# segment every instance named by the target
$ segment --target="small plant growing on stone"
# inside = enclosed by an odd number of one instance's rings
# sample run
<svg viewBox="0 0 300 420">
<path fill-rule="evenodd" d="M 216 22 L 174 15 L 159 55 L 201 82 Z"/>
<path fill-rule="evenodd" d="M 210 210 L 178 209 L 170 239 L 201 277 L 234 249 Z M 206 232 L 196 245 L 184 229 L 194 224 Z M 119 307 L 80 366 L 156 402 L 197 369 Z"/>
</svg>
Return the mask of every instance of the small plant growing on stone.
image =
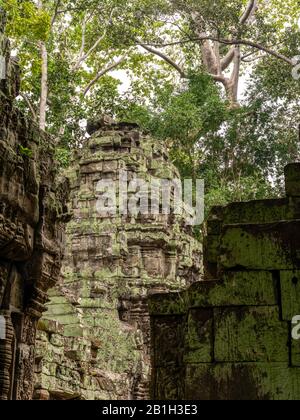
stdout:
<svg viewBox="0 0 300 420">
<path fill-rule="evenodd" d="M 19 151 L 22 156 L 25 156 L 30 158 L 31 156 L 32 158 L 32 150 L 28 149 L 30 148 L 24 147 L 21 145 L 19 145 Z"/>
</svg>

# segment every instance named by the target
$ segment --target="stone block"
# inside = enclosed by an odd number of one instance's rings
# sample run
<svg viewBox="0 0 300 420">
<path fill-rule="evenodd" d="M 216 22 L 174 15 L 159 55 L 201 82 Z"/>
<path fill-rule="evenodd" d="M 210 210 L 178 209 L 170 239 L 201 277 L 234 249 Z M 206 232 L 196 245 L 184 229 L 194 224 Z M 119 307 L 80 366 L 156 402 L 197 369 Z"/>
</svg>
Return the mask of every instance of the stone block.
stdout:
<svg viewBox="0 0 300 420">
<path fill-rule="evenodd" d="M 281 222 L 274 224 L 254 225 L 256 224 L 239 226 L 233 225 L 224 227 L 223 233 L 221 238 L 220 257 L 220 266 L 227 269 L 241 267 L 254 270 L 280 270 L 291 269 L 300 265 L 300 235 L 295 234 L 300 228 L 300 221 L 292 222 Z"/>
<path fill-rule="evenodd" d="M 63 347 L 64 345 L 64 339 L 61 335 L 57 334 L 52 334 L 50 338 L 50 343 L 54 346 L 59 347 Z"/>
<path fill-rule="evenodd" d="M 213 360 L 213 309 L 191 309 L 188 315 L 187 324 L 185 331 L 184 344 L 185 344 L 184 359 L 184 363 L 211 363 Z"/>
<path fill-rule="evenodd" d="M 289 326 L 287 322 L 280 321 L 280 315 L 277 307 L 241 307 L 239 308 L 218 308 L 214 309 L 215 324 L 215 333 L 214 354 L 216 362 L 289 362 Z"/>
<path fill-rule="evenodd" d="M 186 372 L 186 376 L 185 399 L 190 400 L 294 400 L 300 400 L 300 369 L 294 368 L 289 368 L 288 364 L 284 363 L 250 363 L 236 364 L 225 363 L 223 364 L 188 365 Z"/>
<path fill-rule="evenodd" d="M 50 394 L 47 390 L 41 389 L 34 391 L 34 395 L 33 399 L 36 400 L 50 400 Z"/>
<path fill-rule="evenodd" d="M 246 202 L 241 202 L 231 203 L 224 208 L 223 215 L 223 225 L 232 224 L 255 224 L 274 223 L 283 220 L 288 220 L 293 218 L 293 214 L 289 206 L 289 201 L 286 197 L 281 199 L 257 200 Z"/>
<path fill-rule="evenodd" d="M 93 174 L 98 172 L 102 172 L 103 168 L 103 162 L 101 161 L 94 161 L 90 162 L 83 162 L 80 166 L 80 170 L 82 175 L 86 175 Z"/>
<path fill-rule="evenodd" d="M 291 364 L 293 367 L 297 367 L 300 368 L 300 339 L 298 340 L 291 339 Z M 299 370 L 300 372 L 300 369 Z"/>
<path fill-rule="evenodd" d="M 219 236 L 221 232 L 222 222 L 224 221 L 217 219 L 213 219 L 209 218 L 206 224 L 207 228 L 207 234 L 208 236 L 215 235 Z"/>
<path fill-rule="evenodd" d="M 291 163 L 285 167 L 284 173 L 285 175 L 285 182 L 286 194 L 289 196 L 300 196 L 300 164 L 298 163 Z"/>
<path fill-rule="evenodd" d="M 117 171 L 118 169 L 118 162 L 116 159 L 115 161 L 111 161 L 103 162 L 103 173 L 112 173 Z"/>
<path fill-rule="evenodd" d="M 84 335 L 84 329 L 82 326 L 78 325 L 71 324 L 69 325 L 65 325 L 64 330 L 64 336 L 67 337 L 83 337 Z"/>
<path fill-rule="evenodd" d="M 59 322 L 50 319 L 42 318 L 38 323 L 38 330 L 41 331 L 42 331 L 55 334 L 63 334 L 64 330 L 64 329 L 63 325 L 59 324 Z"/>
<path fill-rule="evenodd" d="M 281 271 L 280 274 L 281 296 L 281 300 L 282 316 L 283 320 L 287 321 L 291 321 L 293 317 L 300 314 L 300 271 L 294 270 L 288 270 L 286 271 Z"/>
<path fill-rule="evenodd" d="M 148 304 L 150 314 L 154 316 L 163 315 L 182 315 L 186 313 L 188 307 L 187 304 L 187 295 L 184 291 L 180 293 L 174 293 L 170 294 L 166 293 L 160 294 L 154 294 L 150 296 L 149 295 Z"/>
<path fill-rule="evenodd" d="M 208 235 L 206 239 L 205 238 L 204 249 L 204 263 L 207 264 L 213 264 L 218 262 L 219 258 L 220 250 L 219 252 L 220 244 L 220 235 Z"/>
<path fill-rule="evenodd" d="M 194 307 L 234 306 L 265 306 L 278 304 L 278 296 L 277 283 L 271 272 L 265 271 L 226 271 L 222 281 L 210 281 L 194 283 L 190 288 L 188 294 L 188 307 Z"/>
<path fill-rule="evenodd" d="M 184 383 L 182 379 L 184 376 L 184 369 L 177 367 L 173 366 L 169 366 L 166 368 L 161 368 L 155 369 L 155 382 L 154 386 L 155 390 L 155 395 L 159 395 L 159 400 L 169 400 L 176 401 L 184 399 Z"/>
<path fill-rule="evenodd" d="M 171 316 L 167 317 L 155 317 L 153 320 L 152 333 L 156 367 L 164 367 L 169 365 L 178 366 L 182 366 L 183 346 L 184 341 L 183 328 L 183 318 L 180 316 Z"/>
</svg>

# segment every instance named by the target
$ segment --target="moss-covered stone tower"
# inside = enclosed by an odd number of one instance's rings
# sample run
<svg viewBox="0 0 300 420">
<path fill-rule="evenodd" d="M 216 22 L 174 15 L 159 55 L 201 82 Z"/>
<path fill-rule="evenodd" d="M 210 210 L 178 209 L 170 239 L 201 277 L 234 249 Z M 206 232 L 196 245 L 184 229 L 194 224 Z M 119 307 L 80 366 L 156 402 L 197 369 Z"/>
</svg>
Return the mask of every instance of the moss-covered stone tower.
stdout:
<svg viewBox="0 0 300 420">
<path fill-rule="evenodd" d="M 178 291 L 199 278 L 201 271 L 201 245 L 193 237 L 190 228 L 183 217 L 172 214 L 146 215 L 141 213 L 125 215 L 98 212 L 97 205 L 99 194 L 99 181 L 108 180 L 118 183 L 125 171 L 128 183 L 137 177 L 146 181 L 163 178 L 171 180 L 180 178 L 178 172 L 171 162 L 162 144 L 141 132 L 136 125 L 124 123 L 117 124 L 108 118 L 88 124 L 88 130 L 91 135 L 74 161 L 74 167 L 68 172 L 72 183 L 72 202 L 73 218 L 67 228 L 67 254 L 63 266 L 63 275 L 58 286 L 52 290 L 48 310 L 40 324 L 37 360 L 36 398 L 53 399 L 83 398 L 88 399 L 144 399 L 149 397 L 150 357 L 150 324 L 146 298 L 148 293 Z M 129 189 L 128 202 L 134 192 Z"/>
</svg>

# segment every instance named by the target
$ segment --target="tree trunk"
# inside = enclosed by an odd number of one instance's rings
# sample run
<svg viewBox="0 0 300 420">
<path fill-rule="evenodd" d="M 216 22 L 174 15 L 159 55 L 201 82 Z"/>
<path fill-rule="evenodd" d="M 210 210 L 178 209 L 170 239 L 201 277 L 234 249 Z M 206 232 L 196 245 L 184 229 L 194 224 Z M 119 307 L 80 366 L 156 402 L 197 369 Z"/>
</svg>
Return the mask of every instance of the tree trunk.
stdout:
<svg viewBox="0 0 300 420">
<path fill-rule="evenodd" d="M 41 62 L 41 91 L 40 96 L 39 119 L 39 126 L 41 130 L 45 131 L 46 127 L 46 113 L 47 109 L 48 91 L 48 54 L 45 41 L 41 41 L 39 45 L 40 46 Z M 43 0 L 38 0 L 38 4 L 37 6 L 40 11 L 43 7 Z"/>
<path fill-rule="evenodd" d="M 220 54 L 220 45 L 218 41 L 202 40 L 200 39 L 209 36 L 203 30 L 203 18 L 196 12 L 192 12 L 193 29 L 195 34 L 195 38 L 199 38 L 199 44 L 201 51 L 201 56 L 205 69 L 213 78 L 217 83 L 221 83 L 225 89 L 226 96 L 232 108 L 239 106 L 238 99 L 238 90 L 240 75 L 241 56 L 240 51 L 240 46 L 235 46 L 222 58 Z M 233 68 L 229 76 L 224 72 L 232 63 Z M 217 33 L 212 35 L 217 38 Z"/>
<path fill-rule="evenodd" d="M 46 113 L 48 94 L 48 55 L 45 43 L 41 41 L 40 45 L 42 64 L 41 89 L 40 102 L 39 123 L 40 129 L 45 131 L 46 125 Z"/>
</svg>

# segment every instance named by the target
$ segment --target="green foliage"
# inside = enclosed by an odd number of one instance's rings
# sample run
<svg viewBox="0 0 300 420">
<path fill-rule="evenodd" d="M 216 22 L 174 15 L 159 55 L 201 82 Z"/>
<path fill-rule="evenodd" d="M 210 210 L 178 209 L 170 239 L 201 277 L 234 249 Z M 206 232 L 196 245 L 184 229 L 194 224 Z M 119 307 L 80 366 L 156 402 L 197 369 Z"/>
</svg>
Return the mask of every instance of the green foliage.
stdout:
<svg viewBox="0 0 300 420">
<path fill-rule="evenodd" d="M 243 200 L 275 196 L 282 191 L 282 169 L 285 164 L 299 158 L 298 135 L 300 83 L 291 77 L 291 65 L 247 46 L 240 48 L 243 58 L 240 74 L 246 77 L 248 85 L 238 108 L 229 106 L 224 89 L 206 73 L 198 43 L 187 39 L 194 39 L 196 33 L 191 13 L 201 15 L 201 31 L 225 38 L 242 38 L 256 41 L 288 57 L 299 55 L 300 33 L 298 26 L 299 10 L 298 0 L 260 2 L 255 18 L 250 25 L 241 25 L 240 19 L 248 0 L 203 0 L 102 0 L 66 0 L 60 4 L 53 0 L 42 0 L 40 9 L 33 0 L 0 0 L 0 4 L 7 12 L 8 22 L 7 31 L 19 56 L 22 69 L 22 89 L 38 115 L 41 86 L 41 74 L 40 41 L 45 41 L 48 53 L 48 84 L 49 90 L 47 120 L 47 131 L 60 138 L 56 157 L 62 166 L 68 166 L 70 149 L 78 147 L 84 134 L 84 121 L 105 112 L 118 118 L 137 122 L 154 136 L 167 141 L 172 159 L 186 178 L 205 178 L 207 207 L 235 200 Z M 140 41 L 157 44 L 175 43 L 159 50 L 179 65 L 183 63 L 187 79 L 180 79 L 176 70 L 163 60 L 137 46 Z M 126 58 L 115 73 L 104 73 L 85 96 L 84 91 L 99 72 L 119 57 Z M 230 46 L 220 44 L 221 56 L 230 50 Z M 75 68 L 81 55 L 91 50 L 90 54 Z M 25 102 L 19 101 L 19 106 L 29 112 Z M 125 77 L 127 87 L 121 85 Z"/>
<path fill-rule="evenodd" d="M 49 35 L 51 19 L 48 12 L 45 10 L 38 10 L 33 1 L 27 0 L 22 1 L 18 0 L 0 0 L 0 7 L 6 11 L 8 20 L 7 31 L 8 35 L 15 37 L 24 39 L 25 38 L 31 41 L 46 41 Z"/>
<path fill-rule="evenodd" d="M 29 158 L 32 157 L 32 150 L 28 149 L 30 148 L 24 147 L 21 145 L 19 145 L 19 152 L 22 156 L 29 157 Z"/>
<path fill-rule="evenodd" d="M 243 106 L 236 109 L 230 109 L 220 90 L 208 75 L 194 73 L 190 75 L 189 84 L 180 91 L 167 84 L 156 91 L 156 97 L 147 105 L 138 105 L 137 101 L 126 102 L 127 108 L 120 108 L 121 118 L 138 121 L 144 129 L 150 130 L 153 135 L 168 142 L 172 159 L 180 170 L 182 177 L 195 179 L 200 178 L 205 180 L 206 192 L 206 214 L 213 205 L 224 205 L 232 201 L 242 201 L 272 197 L 282 194 L 282 175 L 284 165 L 298 156 L 296 120 L 291 124 L 296 115 L 288 114 L 282 106 L 269 102 L 267 98 L 261 98 L 253 85 L 249 85 L 248 99 Z"/>
<path fill-rule="evenodd" d="M 70 164 L 70 151 L 66 148 L 57 148 L 55 157 L 60 167 L 65 168 L 67 168 Z"/>
</svg>

